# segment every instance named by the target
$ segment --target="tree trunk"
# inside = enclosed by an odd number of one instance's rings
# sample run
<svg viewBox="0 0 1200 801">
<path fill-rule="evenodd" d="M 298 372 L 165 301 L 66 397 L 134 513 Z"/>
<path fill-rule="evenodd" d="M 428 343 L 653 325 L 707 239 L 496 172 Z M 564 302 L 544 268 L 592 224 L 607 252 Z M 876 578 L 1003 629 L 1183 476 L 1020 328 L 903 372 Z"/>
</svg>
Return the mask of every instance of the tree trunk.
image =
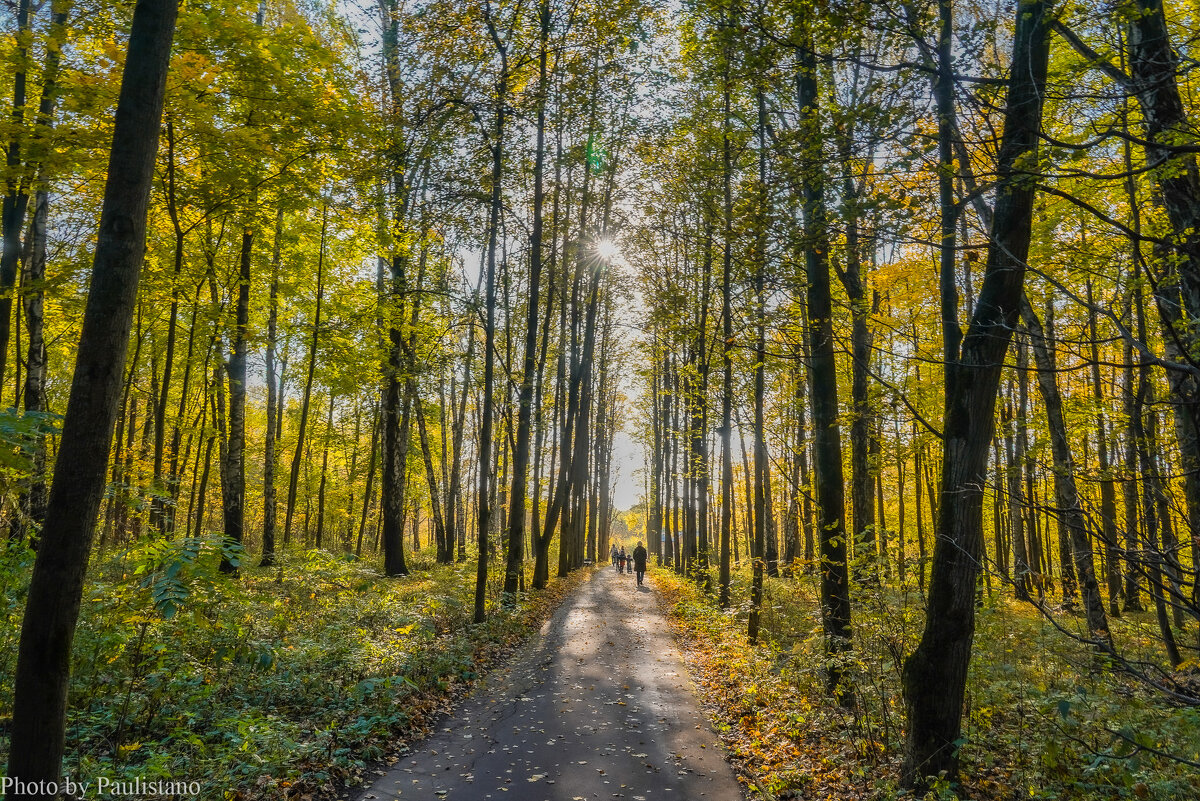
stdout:
<svg viewBox="0 0 1200 801">
<path fill-rule="evenodd" d="M 982 503 L 989 447 L 994 431 L 994 411 L 1003 362 L 1018 314 L 1030 238 L 1035 189 L 1023 165 L 1036 162 L 1049 45 L 1048 20 L 1049 0 L 1034 0 L 1018 8 L 1002 139 L 998 158 L 996 202 L 984 279 L 958 358 L 946 362 L 942 481 L 925 627 L 917 650 L 904 662 L 903 684 L 908 723 L 902 778 L 903 786 L 924 790 L 929 776 L 957 777 L 962 711 L 975 622 L 975 588 L 983 544 Z"/>
<path fill-rule="evenodd" d="M 898 577 L 901 587 L 905 583 L 907 574 L 906 553 L 906 513 L 905 500 L 906 496 L 905 475 L 905 466 L 907 462 L 907 455 L 901 450 L 897 455 L 896 465 L 897 469 L 897 499 L 898 503 L 897 526 L 897 559 Z M 897 418 L 896 435 L 896 441 L 899 442 L 899 418 Z"/>
<path fill-rule="evenodd" d="M 196 491 L 195 507 L 195 524 L 194 531 L 196 537 L 203 537 L 205 533 L 204 526 L 207 507 L 207 489 L 211 471 L 212 457 L 212 452 L 219 439 L 218 431 L 214 431 L 208 438 L 204 451 L 202 468 Z M 213 380 L 213 385 L 210 392 L 210 399 L 207 405 L 212 407 L 215 419 L 216 415 L 216 399 L 220 389 L 221 378 L 219 368 Z"/>
<path fill-rule="evenodd" d="M 389 367 L 393 372 L 386 380 L 386 388 L 382 405 L 383 413 L 383 463 L 381 479 L 382 504 L 382 546 L 384 554 L 384 571 L 386 576 L 403 576 L 409 573 L 405 560 L 403 544 L 404 535 L 403 526 L 407 471 L 407 453 L 410 436 L 412 396 L 402 389 L 402 383 L 395 373 L 399 370 L 398 345 L 394 342 Z M 400 333 L 393 331 L 393 338 Z"/>
<path fill-rule="evenodd" d="M 375 405 L 373 413 L 372 434 L 367 474 L 363 497 L 363 508 L 359 523 L 355 549 L 356 556 L 361 557 L 363 542 L 369 510 L 371 506 L 372 492 L 376 469 L 379 447 L 379 437 L 381 425 L 380 407 Z"/>
<path fill-rule="evenodd" d="M 481 419 L 478 447 L 477 543 L 478 555 L 473 619 L 476 624 L 486 620 L 486 598 L 491 507 L 491 475 L 493 468 L 493 439 L 495 342 L 496 270 L 496 252 L 500 233 L 499 229 L 502 200 L 503 148 L 505 113 L 508 91 L 508 65 L 506 45 L 502 43 L 489 12 L 486 19 L 489 32 L 500 59 L 500 71 L 496 87 L 496 106 L 494 127 L 490 147 L 493 160 L 491 178 L 491 197 L 489 214 L 485 286 L 484 362 Z"/>
<path fill-rule="evenodd" d="M 154 400 L 154 481 L 155 497 L 152 513 L 157 527 L 165 534 L 169 534 L 169 518 L 163 502 L 164 492 L 163 479 L 166 438 L 166 414 L 173 372 L 178 323 L 179 301 L 179 281 L 182 271 L 184 256 L 185 233 L 179 218 L 176 183 L 175 137 L 173 120 L 168 118 L 166 126 L 167 142 L 167 160 L 166 179 L 167 209 L 174 233 L 174 248 L 170 310 L 168 314 L 167 331 L 161 387 Z"/>
<path fill-rule="evenodd" d="M 700 316 L 693 345 L 697 391 L 688 394 L 690 411 L 689 430 L 690 474 L 695 494 L 696 525 L 694 530 L 697 576 L 706 590 L 711 586 L 709 573 L 708 490 L 710 472 L 707 429 L 709 384 L 709 355 L 707 349 L 708 325 L 708 311 L 711 289 L 711 236 L 705 235 L 704 240 L 704 254 L 701 264 Z"/>
<path fill-rule="evenodd" d="M 328 220 L 328 203 L 322 205 L 322 217 L 317 274 L 317 283 L 312 334 L 310 342 L 307 373 L 301 401 L 296 443 L 290 471 L 287 501 L 285 509 L 284 546 L 288 545 L 291 538 L 293 517 L 296 503 L 300 468 L 302 463 L 305 444 L 312 389 L 318 355 L 318 346 L 321 322 L 322 303 L 324 294 L 324 262 Z M 280 415 L 282 415 L 282 398 Z"/>
<path fill-rule="evenodd" d="M 279 273 L 281 260 L 280 243 L 282 232 L 283 210 L 281 205 L 277 211 L 271 267 L 272 271 L 270 287 L 265 360 L 265 378 L 267 390 L 263 479 L 263 549 L 260 567 L 271 567 L 275 562 L 275 536 L 277 507 L 275 482 L 276 460 L 276 415 L 283 415 L 276 384 L 276 355 L 278 312 Z M 372 466 L 374 456 L 372 451 Z"/>
<path fill-rule="evenodd" d="M 1055 361 L 1051 343 L 1028 299 L 1022 296 L 1021 315 L 1030 334 L 1030 342 L 1037 368 L 1037 378 L 1047 417 L 1054 463 L 1054 477 L 1057 513 L 1069 537 L 1068 553 L 1073 557 L 1076 577 L 1081 585 L 1085 617 L 1090 635 L 1097 647 L 1106 652 L 1112 652 L 1112 644 L 1099 587 L 1095 574 L 1091 544 L 1075 480 L 1075 469 L 1062 408 L 1062 400 L 1057 386 Z"/>
<path fill-rule="evenodd" d="M 549 475 L 551 485 L 545 520 L 540 531 L 535 533 L 535 561 L 533 587 L 543 589 L 549 581 L 549 548 L 562 503 L 561 495 L 565 490 L 566 461 L 570 442 L 575 386 L 567 382 L 567 344 L 566 340 L 568 295 L 568 271 L 565 266 L 559 270 L 559 282 L 558 292 L 560 296 L 558 330 L 559 350 L 556 366 L 554 412 L 558 430 L 557 442 L 553 444 Z M 566 261 L 567 244 L 566 239 L 570 230 L 572 173 L 568 170 L 564 219 L 563 261 Z M 560 129 L 556 149 L 561 160 L 561 133 Z M 586 211 L 588 193 L 584 191 L 582 207 Z M 578 307 L 572 304 L 572 310 Z"/>
<path fill-rule="evenodd" d="M 27 366 L 23 396 L 26 412 L 45 412 L 46 353 L 43 329 L 43 305 L 47 249 L 48 191 L 40 189 L 36 192 L 34 213 L 29 232 L 29 261 L 22 279 L 22 301 L 28 338 Z M 13 537 L 23 536 L 29 526 L 33 531 L 44 522 L 47 498 L 47 489 L 45 481 L 46 449 L 46 435 L 39 423 L 37 439 L 34 445 L 32 469 L 28 481 L 21 484 L 14 517 Z"/>
<path fill-rule="evenodd" d="M 1014 547 L 1014 557 L 1016 596 L 1018 600 L 1029 601 L 1031 591 L 1036 588 L 1041 598 L 1041 584 L 1035 575 L 1039 570 L 1036 534 L 1033 530 L 1033 519 L 1026 512 L 1035 504 L 1030 492 L 1026 491 L 1024 480 L 1025 471 L 1028 465 L 1028 442 L 1027 421 L 1028 411 L 1027 372 L 1027 351 L 1023 340 L 1018 340 L 1016 347 L 1016 412 L 1013 418 L 1013 440 L 1015 445 L 1009 467 L 1010 517 Z"/>
<path fill-rule="evenodd" d="M 918 587 L 923 596 L 925 591 L 927 556 L 927 549 L 925 539 L 924 517 L 922 499 L 923 492 L 922 459 L 923 448 L 919 443 L 914 452 L 914 493 L 918 555 Z M 916 423 L 914 423 L 914 439 L 916 435 Z"/>
<path fill-rule="evenodd" d="M 44 339 L 44 315 L 43 304 L 47 257 L 48 191 L 43 185 L 42 167 L 37 151 L 32 154 L 36 163 L 28 166 L 26 171 L 36 192 L 33 216 L 26 243 L 28 262 L 22 281 L 22 303 L 28 336 L 24 398 L 26 411 L 45 412 L 45 388 L 47 357 Z M 53 124 L 57 100 L 61 47 L 71 3 L 64 3 L 53 10 L 50 32 L 51 43 L 46 48 L 42 80 L 42 93 L 32 143 L 34 147 Z M 40 527 L 44 521 L 47 499 L 47 489 L 45 481 L 46 436 L 40 435 L 35 445 L 32 474 L 17 503 L 22 517 L 17 518 L 21 528 L 27 522 Z M 4 226 L 15 225 L 19 233 L 22 215 L 18 197 L 13 199 L 12 220 L 4 217 Z M 5 253 L 10 245 L 8 231 L 5 227 L 3 245 Z M 17 143 L 19 125 L 10 148 Z M 14 103 L 14 118 L 21 104 Z M 29 191 L 18 186 L 18 193 Z M 8 154 L 19 159 L 19 153 Z"/>
<path fill-rule="evenodd" d="M 16 668 L 7 776 L 28 783 L 57 782 L 61 774 L 71 650 L 87 565 L 119 401 L 122 378 L 145 243 L 147 210 L 157 149 L 168 63 L 178 7 L 177 0 L 140 0 L 135 8 L 118 103 L 90 288 L 42 539 L 30 582 Z M 9 799 L 51 799 L 50 792 L 9 792 Z"/>
<path fill-rule="evenodd" d="M 1158 468 L 1153 455 L 1156 444 L 1152 435 L 1155 426 L 1152 421 L 1148 427 L 1142 422 L 1141 414 L 1135 423 L 1138 427 L 1137 447 L 1142 476 L 1142 504 L 1144 519 L 1144 549 L 1137 567 L 1147 575 L 1150 595 L 1154 603 L 1156 618 L 1165 650 L 1172 668 L 1178 668 L 1183 660 L 1171 626 L 1166 603 L 1162 551 L 1159 545 L 1160 525 L 1163 521 L 1159 513 L 1158 495 L 1160 494 Z M 1153 388 L 1149 381 L 1139 380 L 1139 414 L 1147 406 L 1154 407 Z"/>
<path fill-rule="evenodd" d="M 1141 107 L 1146 139 L 1145 155 L 1158 189 L 1158 197 L 1175 232 L 1171 242 L 1178 255 L 1164 254 L 1160 260 L 1166 274 L 1153 284 L 1164 328 L 1172 332 L 1164 337 L 1168 358 L 1194 364 L 1200 340 L 1192 322 L 1200 315 L 1200 174 L 1193 151 L 1178 144 L 1191 141 L 1193 128 L 1179 88 L 1180 56 L 1171 45 L 1163 0 L 1136 0 L 1137 13 L 1130 16 L 1128 45 L 1131 85 Z M 1168 375 L 1175 398 L 1175 423 L 1183 470 L 1186 517 L 1192 543 L 1193 568 L 1200 569 L 1200 383 L 1195 376 L 1172 372 Z M 1126 184 L 1132 202 L 1136 202 L 1132 170 Z M 1200 599 L 1200 581 L 1193 582 L 1193 599 Z M 1139 216 L 1134 208 L 1134 231 L 1140 230 Z"/>
<path fill-rule="evenodd" d="M 841 661 L 851 646 L 851 610 L 849 594 L 845 523 L 843 466 L 838 407 L 837 376 L 830 281 L 829 242 L 822 173 L 823 161 L 820 146 L 816 60 L 811 31 L 806 31 L 807 41 L 799 53 L 800 71 L 796 78 L 798 104 L 811 128 L 804 155 L 804 177 L 805 265 L 808 283 L 807 308 L 809 319 L 806 333 L 810 355 L 810 395 L 812 403 L 815 481 L 820 545 L 822 614 L 828 670 L 827 685 L 841 706 L 853 706 L 855 695 Z M 756 533 L 765 524 L 756 508 Z M 756 616 L 759 597 L 753 605 L 751 614 Z"/>
<path fill-rule="evenodd" d="M 449 541 L 442 509 L 440 489 L 433 461 L 423 406 L 418 393 L 417 383 L 415 379 L 409 379 L 409 391 L 412 396 L 417 419 L 419 438 L 427 481 L 429 487 L 431 507 L 433 512 L 434 540 L 437 544 L 439 558 Z"/>
<path fill-rule="evenodd" d="M 2 388 L 8 353 L 13 311 L 13 291 L 16 281 L 21 249 L 21 237 L 29 197 L 21 151 L 24 129 L 27 77 L 25 66 L 33 33 L 30 0 L 17 0 L 15 50 L 11 62 L 14 66 L 13 82 L 12 135 L 6 147 L 7 177 L 5 194 L 2 205 L 2 248 L 0 252 L 0 388 Z"/>
<path fill-rule="evenodd" d="M 1122 415 L 1125 421 L 1124 456 L 1125 479 L 1123 483 L 1125 526 L 1123 557 L 1125 574 L 1124 595 L 1124 612 L 1144 611 L 1140 595 L 1139 578 L 1141 551 L 1139 516 L 1137 442 L 1140 437 L 1141 421 L 1140 397 L 1135 389 L 1133 352 L 1131 343 L 1126 339 L 1123 349 Z M 1136 328 L 1143 336 L 1146 329 L 1140 296 L 1139 273 L 1136 269 L 1127 290 L 1125 318 L 1133 321 L 1136 312 Z"/>
<path fill-rule="evenodd" d="M 767 119 L 765 98 L 760 90 L 757 95 L 759 152 L 759 201 L 754 283 L 756 330 L 756 361 L 754 373 L 755 525 L 756 550 L 760 551 L 762 566 L 756 562 L 754 573 L 754 586 L 761 604 L 762 569 L 771 577 L 778 577 L 778 546 L 771 524 L 772 497 L 770 463 L 765 428 L 765 394 L 767 346 L 766 318 L 767 222 L 771 213 L 767 183 L 766 136 Z M 817 101 L 814 93 L 809 106 L 815 118 L 817 113 Z M 754 613 L 757 628 L 757 604 Z M 750 639 L 755 642 L 757 629 Z"/>
<path fill-rule="evenodd" d="M 663 564 L 662 532 L 663 488 L 664 476 L 662 451 L 664 447 L 662 409 L 660 402 L 661 390 L 661 371 L 658 358 L 658 345 L 656 341 L 651 350 L 651 386 L 650 391 L 652 440 L 651 451 L 648 455 L 650 462 L 650 474 L 648 479 L 647 534 L 649 554 L 655 557 L 657 567 Z M 727 564 L 729 555 L 725 554 L 722 558 L 722 563 Z M 727 532 L 723 548 L 727 549 Z M 727 566 L 725 578 L 728 585 Z M 727 606 L 727 595 L 723 606 Z"/>
<path fill-rule="evenodd" d="M 874 417 L 870 402 L 868 374 L 873 337 L 868 323 L 871 310 L 866 291 L 858 233 L 857 189 L 849 173 L 850 154 L 848 145 L 841 155 L 846 174 L 843 180 L 847 219 L 846 224 L 845 269 L 839 274 L 849 297 L 852 321 L 851 338 L 851 402 L 852 414 L 849 429 L 851 456 L 851 509 L 857 578 L 878 582 L 878 546 L 873 499 L 874 472 L 872 466 L 871 451 L 876 444 L 872 435 Z"/>
<path fill-rule="evenodd" d="M 533 223 L 530 238 L 530 259 L 523 369 L 519 393 L 517 433 L 513 459 L 513 477 L 508 532 L 508 556 L 503 591 L 508 602 L 514 599 L 520 585 L 523 569 L 526 516 L 527 480 L 530 455 L 532 412 L 537 356 L 543 225 L 545 140 L 547 90 L 548 43 L 551 23 L 550 0 L 541 0 L 539 7 L 539 77 L 537 103 L 537 126 L 534 167 Z"/>
<path fill-rule="evenodd" d="M 466 418 L 466 404 L 475 348 L 474 316 L 469 317 L 467 350 L 464 359 L 462 388 L 458 402 L 457 411 L 453 411 L 452 437 L 453 441 L 450 474 L 447 491 L 447 533 L 444 554 L 439 548 L 438 561 L 447 564 L 455 560 L 455 545 L 458 545 L 458 561 L 465 560 L 465 522 L 460 514 L 461 502 L 462 469 L 461 465 L 462 443 Z M 451 401 L 454 401 L 454 379 L 452 376 Z"/>
<path fill-rule="evenodd" d="M 331 391 L 328 401 L 329 405 L 327 413 L 326 430 L 323 444 L 321 474 L 318 492 L 318 501 L 317 522 L 315 539 L 317 549 L 323 549 L 323 537 L 325 526 L 326 491 L 327 483 L 329 447 L 333 426 L 334 397 Z"/>
<path fill-rule="evenodd" d="M 222 491 L 224 518 L 224 534 L 226 542 L 241 547 L 244 538 L 245 464 L 245 428 L 247 333 L 249 316 L 249 297 L 253 235 L 253 228 L 248 223 L 243 231 L 240 261 L 233 351 L 227 365 L 229 392 L 229 418 L 228 437 L 222 473 Z M 238 573 L 238 564 L 225 553 L 220 564 L 220 572 L 234 574 Z"/>
<path fill-rule="evenodd" d="M 1092 313 L 1089 317 L 1089 332 L 1093 397 L 1096 408 L 1096 426 L 1097 454 L 1100 477 L 1101 509 L 1101 539 L 1104 545 L 1104 557 L 1103 562 L 1109 599 L 1109 614 L 1119 618 L 1121 588 L 1119 547 L 1117 540 L 1117 534 L 1115 490 L 1108 450 L 1107 430 L 1103 410 L 1106 397 L 1101 382 L 1096 315 Z M 1092 281 L 1087 281 L 1087 301 L 1090 307 L 1093 303 Z"/>
<path fill-rule="evenodd" d="M 172 425 L 172 436 L 170 450 L 171 460 L 169 470 L 169 488 L 170 502 L 167 507 L 165 526 L 168 534 L 173 534 L 177 525 L 178 503 L 181 490 L 181 464 L 187 466 L 187 457 L 183 456 L 181 462 L 182 424 L 186 417 L 196 335 L 200 293 L 204 284 L 203 280 L 196 288 L 191 309 L 191 324 L 189 328 L 187 353 L 176 418 Z M 185 517 L 185 530 L 190 528 L 190 508 Z M 198 416 L 203 416 L 206 406 L 202 399 Z M 208 372 L 206 362 L 204 372 Z M 189 433 L 189 446 L 192 441 Z"/>
</svg>

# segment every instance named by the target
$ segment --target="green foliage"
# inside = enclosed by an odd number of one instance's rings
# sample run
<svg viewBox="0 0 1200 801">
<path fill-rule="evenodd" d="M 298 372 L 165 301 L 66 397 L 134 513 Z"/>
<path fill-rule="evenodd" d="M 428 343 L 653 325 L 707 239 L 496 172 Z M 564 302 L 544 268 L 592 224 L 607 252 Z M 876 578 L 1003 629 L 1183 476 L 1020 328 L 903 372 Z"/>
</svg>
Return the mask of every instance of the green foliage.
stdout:
<svg viewBox="0 0 1200 801">
<path fill-rule="evenodd" d="M 767 581 L 762 620 L 769 641 L 757 649 L 745 645 L 745 608 L 723 612 L 692 582 L 662 570 L 657 575 L 672 603 L 673 620 L 683 629 L 698 687 L 715 708 L 718 727 L 757 797 L 899 798 L 898 772 L 904 736 L 900 674 L 904 656 L 912 651 L 921 632 L 923 603 L 911 573 L 908 582 L 863 582 L 854 587 L 855 608 L 854 649 L 840 661 L 855 683 L 857 705 L 851 709 L 838 709 L 829 698 L 815 574 Z M 1032 606 L 1006 602 L 985 603 L 979 614 L 961 747 L 964 781 L 960 784 L 936 778 L 926 799 L 1091 798 L 1179 799 L 1193 797 L 1200 788 L 1195 772 L 1173 756 L 1193 761 L 1200 750 L 1200 710 L 1173 706 L 1141 685 L 1109 669 L 1085 646 L 1066 637 Z M 1157 646 L 1146 618 L 1113 620 L 1115 633 L 1135 651 L 1150 652 Z M 734 598 L 747 595 L 749 571 L 734 574 Z"/>
<path fill-rule="evenodd" d="M 142 576 L 138 586 L 148 591 L 155 610 L 165 619 L 171 619 L 188 601 L 194 591 L 209 596 L 216 592 L 217 566 L 223 558 L 236 567 L 240 565 L 245 553 L 240 544 L 230 541 L 218 534 L 200 538 L 187 538 L 176 541 L 163 539 L 149 539 L 140 542 L 125 555 L 133 576 Z"/>
<path fill-rule="evenodd" d="M 60 415 L 44 412 L 19 411 L 12 407 L 0 411 L 0 471 L 8 477 L 29 475 L 32 470 L 33 462 L 39 443 L 46 437 L 56 435 L 59 431 Z"/>
<path fill-rule="evenodd" d="M 486 625 L 471 626 L 474 564 L 435 566 L 416 559 L 420 571 L 404 579 L 386 579 L 369 563 L 316 550 L 282 556 L 282 571 L 244 566 L 238 581 L 217 572 L 222 555 L 240 557 L 219 535 L 181 540 L 147 539 L 96 564 L 81 613 L 73 663 L 66 768 L 70 775 L 201 781 L 201 799 L 249 798 L 276 799 L 288 792 L 330 792 L 336 784 L 357 782 L 368 764 L 386 758 L 403 739 L 422 732 L 454 686 L 475 678 L 486 661 L 530 632 L 568 581 L 536 598 L 525 597 L 515 610 L 493 610 Z M 0 553 L 0 720 L 11 713 L 16 646 L 33 553 L 15 546 Z M 8 743 L 0 738 L 0 762 Z"/>
</svg>

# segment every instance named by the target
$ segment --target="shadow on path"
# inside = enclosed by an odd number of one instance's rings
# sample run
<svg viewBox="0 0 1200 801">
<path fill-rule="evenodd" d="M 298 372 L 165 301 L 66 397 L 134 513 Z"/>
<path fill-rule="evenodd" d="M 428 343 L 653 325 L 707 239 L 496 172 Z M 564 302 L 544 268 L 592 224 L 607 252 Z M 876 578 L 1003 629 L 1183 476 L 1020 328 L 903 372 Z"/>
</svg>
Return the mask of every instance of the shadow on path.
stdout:
<svg viewBox="0 0 1200 801">
<path fill-rule="evenodd" d="M 633 576 L 606 567 L 590 577 L 556 612 L 537 639 L 517 653 L 506 667 L 495 670 L 439 729 L 358 797 L 360 801 L 415 801 L 509 799 L 513 801 L 584 801 L 619 798 L 643 801 L 660 799 L 738 801 L 745 796 L 691 690 L 685 667 L 649 586 L 636 587 Z"/>
</svg>

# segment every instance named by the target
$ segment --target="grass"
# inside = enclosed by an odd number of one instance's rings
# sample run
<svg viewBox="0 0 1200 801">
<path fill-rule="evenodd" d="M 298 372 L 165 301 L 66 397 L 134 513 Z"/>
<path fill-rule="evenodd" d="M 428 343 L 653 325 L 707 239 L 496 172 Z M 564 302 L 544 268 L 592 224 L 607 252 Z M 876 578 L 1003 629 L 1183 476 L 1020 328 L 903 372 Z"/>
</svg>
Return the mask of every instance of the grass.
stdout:
<svg viewBox="0 0 1200 801">
<path fill-rule="evenodd" d="M 658 570 L 674 622 L 687 645 L 693 676 L 741 775 L 757 798 L 882 799 L 904 797 L 897 784 L 905 724 L 899 680 L 903 658 L 915 648 L 923 623 L 924 600 L 913 583 L 853 587 L 855 649 L 847 665 L 855 682 L 857 705 L 849 710 L 836 707 L 825 690 L 825 660 L 815 576 L 767 580 L 763 616 L 765 645 L 746 647 L 746 605 L 723 611 L 690 580 Z M 1200 708 L 1174 705 L 1146 685 L 1101 663 L 1087 647 L 1061 632 L 1038 608 L 995 596 L 979 609 L 964 721 L 961 784 L 938 781 L 932 797 L 984 799 L 1188 799 L 1200 797 L 1200 771 L 1180 760 L 1200 761 Z M 1127 658 L 1163 662 L 1151 614 L 1136 614 L 1112 621 L 1113 637 Z M 734 598 L 748 598 L 749 571 L 735 574 Z M 1056 610 L 1055 622 L 1069 630 L 1083 630 L 1080 619 Z"/>
<path fill-rule="evenodd" d="M 471 625 L 476 562 L 434 566 L 430 549 L 411 558 L 412 576 L 386 579 L 375 564 L 313 550 L 284 557 L 280 568 L 245 568 L 237 581 L 216 572 L 220 542 L 210 541 L 152 541 L 96 561 L 87 584 L 74 651 L 64 774 L 86 779 L 200 781 L 200 799 L 331 798 L 365 779 L 376 764 L 394 759 L 407 741 L 423 736 L 431 723 L 484 668 L 536 629 L 584 571 L 521 599 L 511 611 L 499 608 L 494 581 L 487 623 Z M 0 557 L 0 582 L 4 591 L 0 636 L 0 765 L 7 760 L 5 721 L 11 718 L 16 646 L 33 554 L 11 549 Z"/>
</svg>

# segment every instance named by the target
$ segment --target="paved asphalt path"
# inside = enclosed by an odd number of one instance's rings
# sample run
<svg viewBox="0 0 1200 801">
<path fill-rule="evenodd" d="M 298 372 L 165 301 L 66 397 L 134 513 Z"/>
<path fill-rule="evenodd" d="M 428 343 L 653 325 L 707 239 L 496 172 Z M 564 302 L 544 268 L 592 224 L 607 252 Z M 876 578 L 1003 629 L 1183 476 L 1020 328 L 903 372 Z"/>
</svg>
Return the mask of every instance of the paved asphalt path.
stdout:
<svg viewBox="0 0 1200 801">
<path fill-rule="evenodd" d="M 419 744 L 360 796 L 358 801 L 500 801 L 584 801 L 618 799 L 637 801 L 741 801 L 744 797 L 706 716 L 701 712 L 667 622 L 657 608 L 652 571 L 639 589 L 632 576 L 606 566 L 584 582 L 559 608 L 537 638 L 489 676 L 429 738 Z"/>
</svg>

